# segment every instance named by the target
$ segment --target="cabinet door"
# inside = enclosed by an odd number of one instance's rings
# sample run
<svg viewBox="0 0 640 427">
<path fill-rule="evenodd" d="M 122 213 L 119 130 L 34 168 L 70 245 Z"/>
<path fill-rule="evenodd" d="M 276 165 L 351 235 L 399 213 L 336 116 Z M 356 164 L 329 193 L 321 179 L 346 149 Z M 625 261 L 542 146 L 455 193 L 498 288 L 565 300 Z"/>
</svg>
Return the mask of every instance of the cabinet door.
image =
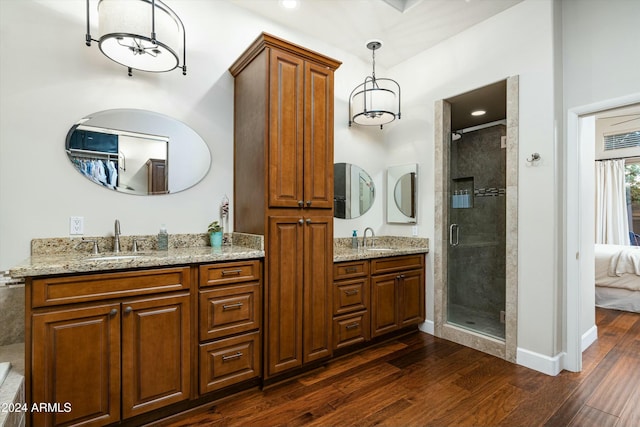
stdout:
<svg viewBox="0 0 640 427">
<path fill-rule="evenodd" d="M 306 216 L 304 227 L 304 239 L 305 243 L 304 254 L 305 261 L 304 268 L 304 313 L 303 317 L 304 333 L 304 363 L 331 356 L 332 351 L 331 331 L 332 325 L 332 306 L 333 234 L 332 229 L 333 217 L 321 216 Z"/>
<path fill-rule="evenodd" d="M 306 207 L 332 209 L 333 205 L 333 163 L 334 159 L 333 150 L 333 71 L 327 67 L 323 67 L 307 62 L 305 66 L 305 107 L 304 116 L 305 120 L 304 133 L 304 195 Z"/>
<path fill-rule="evenodd" d="M 300 366 L 303 361 L 302 351 L 303 299 L 303 239 L 304 235 L 303 218 L 296 216 L 271 216 L 269 220 L 268 251 L 266 266 L 268 280 L 265 287 L 266 313 L 267 318 L 265 331 L 266 337 L 266 375 L 270 376 Z"/>
<path fill-rule="evenodd" d="M 388 274 L 390 275 L 373 276 L 371 280 L 371 334 L 372 338 L 397 329 L 398 321 L 398 300 L 397 283 L 399 279 L 397 274 Z"/>
<path fill-rule="evenodd" d="M 399 315 L 400 327 L 421 323 L 425 317 L 425 284 L 423 270 L 414 270 L 401 274 L 400 289 L 400 296 Z"/>
<path fill-rule="evenodd" d="M 182 294 L 127 301 L 122 303 L 122 392 L 123 418 L 134 416 L 177 402 L 188 399 L 190 391 L 191 368 L 190 363 L 190 305 L 189 294 Z"/>
<path fill-rule="evenodd" d="M 299 58 L 272 48 L 270 62 L 269 132 L 268 174 L 269 180 L 269 207 L 299 207 L 304 198 L 303 191 L 303 102 L 304 62 Z"/>
<path fill-rule="evenodd" d="M 97 425 L 104 425 L 116 422 L 120 419 L 120 316 L 118 304 L 104 304 L 91 307 L 70 309 L 32 315 L 32 365 L 31 369 L 32 403 L 48 403 L 71 404 L 71 412 L 60 411 L 56 412 L 33 412 L 32 426 L 70 425 L 79 423 Z"/>
</svg>

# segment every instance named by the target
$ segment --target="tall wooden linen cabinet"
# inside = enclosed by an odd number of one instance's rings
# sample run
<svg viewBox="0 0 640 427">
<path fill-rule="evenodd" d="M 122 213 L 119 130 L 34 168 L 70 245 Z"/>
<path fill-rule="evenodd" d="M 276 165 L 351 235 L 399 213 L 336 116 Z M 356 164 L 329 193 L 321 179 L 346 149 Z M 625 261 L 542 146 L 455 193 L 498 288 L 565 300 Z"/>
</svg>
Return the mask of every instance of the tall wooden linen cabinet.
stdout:
<svg viewBox="0 0 640 427">
<path fill-rule="evenodd" d="M 305 364 L 330 357 L 332 353 L 332 319 L 331 294 L 333 255 L 333 75 L 340 62 L 263 32 L 229 69 L 235 79 L 234 130 L 234 231 L 261 234 L 265 237 L 265 267 L 264 375 L 266 379 L 294 370 Z"/>
</svg>

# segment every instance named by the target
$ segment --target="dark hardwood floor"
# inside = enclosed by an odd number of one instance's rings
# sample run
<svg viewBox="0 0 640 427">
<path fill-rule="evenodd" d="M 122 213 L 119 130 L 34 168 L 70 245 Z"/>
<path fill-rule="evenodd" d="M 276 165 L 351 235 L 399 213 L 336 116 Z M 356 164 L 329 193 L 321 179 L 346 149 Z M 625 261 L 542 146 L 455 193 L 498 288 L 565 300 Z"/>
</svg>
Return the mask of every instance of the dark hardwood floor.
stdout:
<svg viewBox="0 0 640 427">
<path fill-rule="evenodd" d="M 598 340 L 583 353 L 583 371 L 579 373 L 563 372 L 553 378 L 529 369 L 427 334 L 415 333 L 330 363 L 325 368 L 265 390 L 253 389 L 225 401 L 210 405 L 166 425 L 173 427 L 198 426 L 504 426 L 640 426 L 640 314 L 609 310 L 597 309 Z"/>
</svg>

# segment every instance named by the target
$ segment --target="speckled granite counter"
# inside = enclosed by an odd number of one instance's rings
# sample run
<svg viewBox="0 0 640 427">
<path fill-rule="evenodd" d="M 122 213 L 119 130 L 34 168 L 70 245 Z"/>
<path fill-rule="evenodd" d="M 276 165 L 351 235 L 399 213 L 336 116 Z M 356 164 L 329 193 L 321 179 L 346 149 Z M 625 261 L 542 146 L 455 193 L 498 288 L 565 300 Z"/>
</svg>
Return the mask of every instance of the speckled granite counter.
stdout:
<svg viewBox="0 0 640 427">
<path fill-rule="evenodd" d="M 67 239 L 37 239 L 32 242 L 32 251 L 33 255 L 21 263 L 13 267 L 10 271 L 11 277 L 32 277 L 39 276 L 127 269 L 203 263 L 258 258 L 264 258 L 263 237 L 234 233 L 232 240 L 234 244 L 224 245 L 220 248 L 205 246 L 207 238 L 196 235 L 195 241 L 176 236 L 174 241 L 170 240 L 170 247 L 168 251 L 157 251 L 153 246 L 149 244 L 136 253 L 123 251 L 117 254 L 110 252 L 111 248 L 105 245 L 107 250 L 97 255 L 76 250 L 60 250 L 61 246 L 66 249 L 75 248 L 78 242 Z M 57 246 L 55 240 L 61 240 Z"/>
<path fill-rule="evenodd" d="M 334 238 L 334 245 L 333 262 L 340 262 L 384 257 L 405 255 L 429 252 L 429 240 L 426 238 L 406 237 L 386 236 L 381 236 L 368 240 L 367 249 L 362 248 L 362 238 L 359 238 L 359 248 L 354 250 L 351 246 L 351 238 Z"/>
</svg>

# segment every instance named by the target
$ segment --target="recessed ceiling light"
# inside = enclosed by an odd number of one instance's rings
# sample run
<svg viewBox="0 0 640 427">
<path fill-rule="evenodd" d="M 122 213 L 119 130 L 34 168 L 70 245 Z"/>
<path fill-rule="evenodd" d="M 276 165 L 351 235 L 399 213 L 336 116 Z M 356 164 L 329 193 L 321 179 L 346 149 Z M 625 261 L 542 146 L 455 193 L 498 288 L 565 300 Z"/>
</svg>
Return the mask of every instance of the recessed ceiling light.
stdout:
<svg viewBox="0 0 640 427">
<path fill-rule="evenodd" d="M 471 112 L 471 115 L 474 116 L 480 116 L 486 114 L 486 111 L 484 110 L 478 110 Z"/>
<path fill-rule="evenodd" d="M 298 0 L 280 0 L 280 4 L 283 8 L 288 9 L 293 9 L 297 8 L 298 4 Z"/>
</svg>

